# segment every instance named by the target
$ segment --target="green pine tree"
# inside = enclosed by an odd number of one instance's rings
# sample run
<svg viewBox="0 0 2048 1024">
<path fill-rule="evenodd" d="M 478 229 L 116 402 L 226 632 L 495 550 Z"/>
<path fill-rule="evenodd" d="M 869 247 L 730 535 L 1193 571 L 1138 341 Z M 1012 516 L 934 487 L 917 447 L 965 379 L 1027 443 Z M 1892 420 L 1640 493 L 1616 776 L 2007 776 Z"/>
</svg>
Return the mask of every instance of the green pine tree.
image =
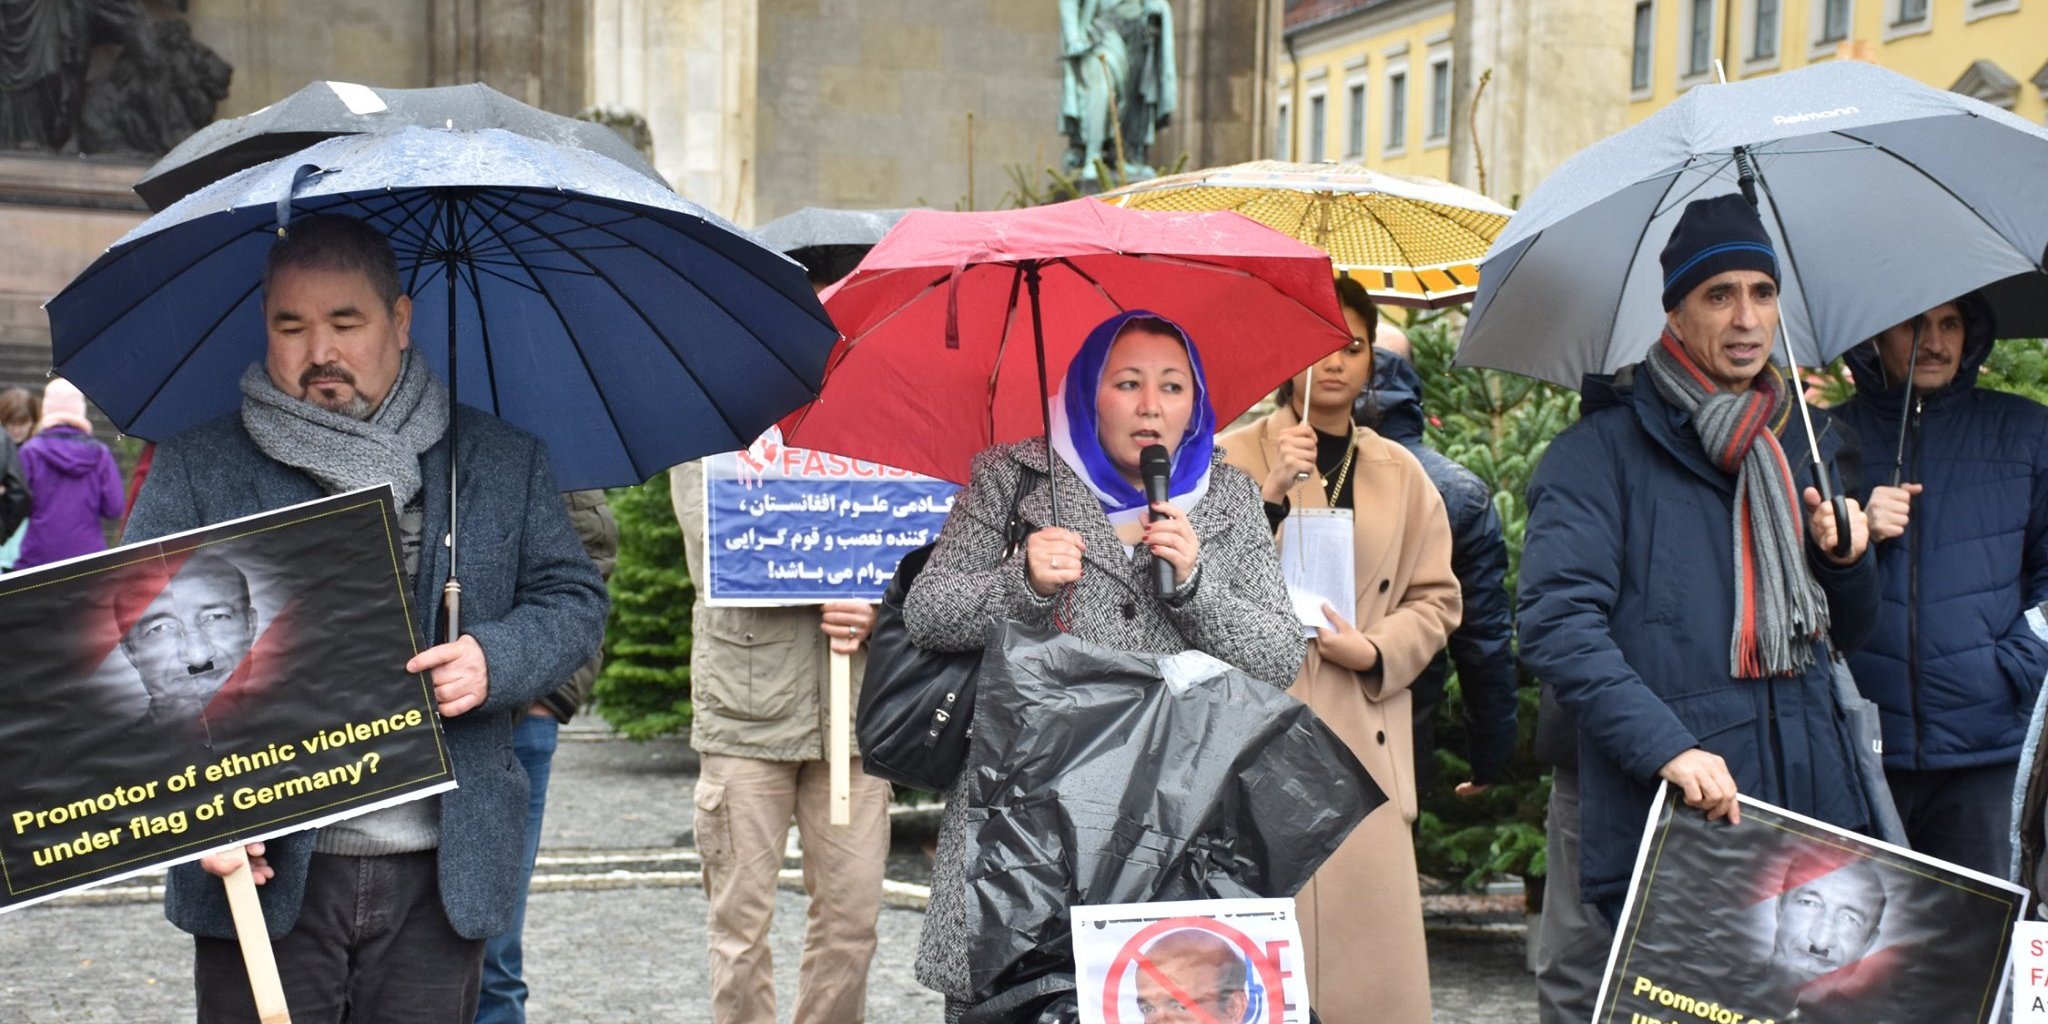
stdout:
<svg viewBox="0 0 2048 1024">
<path fill-rule="evenodd" d="M 1475 472 L 1491 487 L 1509 551 L 1510 568 L 1505 583 L 1513 602 L 1527 518 L 1525 490 L 1551 439 L 1577 418 L 1577 396 L 1568 390 L 1508 373 L 1449 368 L 1456 341 L 1450 316 L 1424 314 L 1408 325 L 1418 371 L 1423 381 L 1427 444 Z M 1471 777 L 1465 753 L 1464 710 L 1459 680 L 1453 671 L 1437 724 L 1434 783 L 1423 795 L 1418 855 L 1422 871 L 1477 887 L 1493 876 L 1521 876 L 1532 881 L 1546 873 L 1544 827 L 1549 791 L 1548 779 L 1531 757 L 1538 692 L 1533 679 L 1525 676 L 1520 692 L 1518 743 L 1507 779 L 1476 798 L 1458 798 L 1451 787 Z"/>
<path fill-rule="evenodd" d="M 689 673 L 693 592 L 685 564 L 682 536 L 671 504 L 668 474 L 662 472 L 641 486 L 610 490 L 609 499 L 620 530 L 619 556 L 610 584 L 612 611 L 606 634 L 604 667 L 593 691 L 599 711 L 615 729 L 636 740 L 680 732 L 690 723 L 691 711 Z"/>
</svg>

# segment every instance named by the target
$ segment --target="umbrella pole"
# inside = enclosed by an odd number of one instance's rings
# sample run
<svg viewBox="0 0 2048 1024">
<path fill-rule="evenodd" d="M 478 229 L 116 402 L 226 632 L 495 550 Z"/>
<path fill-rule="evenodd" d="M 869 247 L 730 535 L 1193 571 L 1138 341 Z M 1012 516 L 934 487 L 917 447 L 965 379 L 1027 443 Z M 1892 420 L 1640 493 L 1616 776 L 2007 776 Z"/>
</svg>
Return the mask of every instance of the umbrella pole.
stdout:
<svg viewBox="0 0 2048 1024">
<path fill-rule="evenodd" d="M 1836 557 L 1847 557 L 1853 546 L 1846 500 L 1835 491 L 1819 449 L 1794 347 L 1781 316 L 1778 327 L 1791 375 L 1790 385 L 1804 424 L 1815 485 L 1825 503 L 1831 506 L 1835 517 L 1837 536 L 1833 552 Z M 1743 195 L 1761 212 L 1761 204 L 1748 186 L 1752 181 L 1770 201 L 1771 212 L 1792 278 L 1802 280 L 1797 270 L 1797 260 L 1777 203 L 1760 167 L 1751 161 L 1745 149 L 1737 148 L 1736 157 L 1740 170 Z M 1813 322 L 1810 303 L 1808 303 L 1808 324 L 1810 329 Z M 1802 301 L 1806 295 L 1802 286 Z"/>
<path fill-rule="evenodd" d="M 459 267 L 456 241 L 459 229 L 455 203 L 442 199 L 446 237 L 445 274 L 446 278 L 449 411 L 447 432 L 449 465 L 448 530 L 445 540 L 448 552 L 449 577 L 444 586 L 445 642 L 453 643 L 460 638 L 461 585 L 457 575 L 457 503 L 458 451 L 457 447 L 458 393 L 457 387 L 458 335 L 456 323 L 458 294 L 457 277 Z"/>
<path fill-rule="evenodd" d="M 1048 371 L 1043 334 L 1040 294 L 1040 261 L 1032 260 L 1023 263 L 1024 277 L 1032 318 L 1035 351 L 1042 412 L 1043 436 L 1046 450 L 1048 475 L 1050 480 L 1054 454 L 1051 432 L 1052 413 L 1048 379 Z M 1049 525 L 1058 525 L 1058 486 L 1048 486 L 1047 493 L 1051 505 Z"/>
<path fill-rule="evenodd" d="M 1836 492 L 1826 470 L 1826 465 L 1820 453 L 1809 405 L 1806 398 L 1799 365 L 1787 333 L 1784 338 L 1787 363 L 1790 368 L 1790 379 L 1788 386 L 1792 391 L 1804 425 L 1815 484 L 1825 503 L 1831 506 L 1834 513 L 1837 532 L 1834 554 L 1839 557 L 1846 557 L 1853 546 L 1845 498 Z M 1784 333 L 1781 321 L 1780 334 Z"/>
<path fill-rule="evenodd" d="M 1903 465 L 1910 415 L 1915 397 L 1914 379 L 1917 368 L 1917 359 L 1921 345 L 1921 333 L 1925 318 L 1924 314 L 1914 318 L 1908 368 L 1903 391 L 1894 463 L 1890 478 L 1890 487 L 1899 487 L 1902 481 Z"/>
</svg>

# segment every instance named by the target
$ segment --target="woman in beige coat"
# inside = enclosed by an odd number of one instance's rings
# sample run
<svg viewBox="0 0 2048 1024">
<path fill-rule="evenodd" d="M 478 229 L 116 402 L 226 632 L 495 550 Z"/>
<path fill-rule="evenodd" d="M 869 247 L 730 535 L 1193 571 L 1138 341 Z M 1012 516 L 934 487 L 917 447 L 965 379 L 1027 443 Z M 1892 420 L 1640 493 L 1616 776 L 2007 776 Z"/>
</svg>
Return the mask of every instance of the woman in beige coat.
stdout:
<svg viewBox="0 0 2048 1024">
<path fill-rule="evenodd" d="M 1262 483 L 1269 519 L 1277 524 L 1292 508 L 1352 508 L 1357 622 L 1344 621 L 1351 609 L 1332 609 L 1291 689 L 1343 738 L 1390 799 L 1360 824 L 1297 896 L 1312 1007 L 1329 1024 L 1430 1024 L 1431 1006 L 1417 872 L 1410 832 L 1417 810 L 1411 739 L 1410 685 L 1460 622 L 1460 590 L 1450 564 L 1451 532 L 1440 496 L 1416 459 L 1399 445 L 1351 423 L 1352 404 L 1372 374 L 1371 338 L 1377 312 L 1362 290 L 1346 278 L 1339 289 L 1355 341 L 1282 388 L 1277 412 L 1220 437 L 1226 460 Z"/>
</svg>

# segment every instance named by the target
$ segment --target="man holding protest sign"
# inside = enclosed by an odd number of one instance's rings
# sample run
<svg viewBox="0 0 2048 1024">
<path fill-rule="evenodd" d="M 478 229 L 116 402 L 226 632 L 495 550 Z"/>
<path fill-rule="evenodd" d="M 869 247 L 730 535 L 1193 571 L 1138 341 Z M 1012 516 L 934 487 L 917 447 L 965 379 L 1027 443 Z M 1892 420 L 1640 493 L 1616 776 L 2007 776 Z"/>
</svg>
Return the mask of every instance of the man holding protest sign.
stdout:
<svg viewBox="0 0 2048 1024">
<path fill-rule="evenodd" d="M 856 750 L 849 767 L 849 824 L 830 825 L 827 721 L 829 656 L 854 655 L 851 678 L 857 688 L 864 660 L 858 656 L 874 619 L 873 605 L 854 599 L 791 607 L 713 607 L 703 462 L 672 468 L 671 493 L 696 594 L 692 618 L 692 745 L 702 759 L 695 795 L 695 831 L 708 897 L 713 1019 L 721 1024 L 774 1020 L 776 1013 L 769 938 L 777 881 L 792 817 L 803 848 L 803 876 L 811 901 L 794 1020 L 806 1024 L 864 1020 L 867 974 L 874 951 L 889 838 L 889 784 L 862 772 Z"/>
<path fill-rule="evenodd" d="M 396 491 L 403 556 L 419 637 L 434 637 L 450 519 L 448 419 L 459 416 L 460 536 L 465 580 L 464 635 L 420 652 L 404 670 L 430 674 L 459 790 L 248 847 L 287 999 L 300 1021 L 467 1022 L 475 1012 L 483 941 L 507 927 L 520 889 L 527 797 L 526 777 L 509 758 L 514 720 L 598 649 L 607 608 L 604 586 L 569 526 L 542 447 L 529 436 L 475 409 L 459 409 L 410 344 L 411 300 L 402 293 L 392 252 L 382 234 L 349 217 L 315 216 L 294 222 L 266 259 L 263 284 L 267 355 L 242 375 L 243 409 L 162 443 L 128 525 L 128 541 L 151 538 L 386 482 Z M 240 857 L 218 855 L 171 870 L 165 915 L 198 938 L 195 979 L 201 1022 L 255 1020 L 253 999 L 221 883 L 206 874 L 228 875 Z"/>
</svg>

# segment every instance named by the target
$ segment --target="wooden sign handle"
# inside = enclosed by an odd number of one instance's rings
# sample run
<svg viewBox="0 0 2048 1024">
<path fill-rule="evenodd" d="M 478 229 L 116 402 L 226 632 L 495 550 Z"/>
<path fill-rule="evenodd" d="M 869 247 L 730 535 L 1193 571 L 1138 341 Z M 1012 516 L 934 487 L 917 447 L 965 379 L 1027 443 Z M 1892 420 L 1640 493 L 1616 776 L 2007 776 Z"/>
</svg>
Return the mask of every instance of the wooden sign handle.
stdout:
<svg viewBox="0 0 2048 1024">
<path fill-rule="evenodd" d="M 850 694 L 851 656 L 834 651 L 830 655 L 827 757 L 829 762 L 830 802 L 830 822 L 834 825 L 850 825 L 851 698 Z"/>
<path fill-rule="evenodd" d="M 291 1020 L 257 893 L 256 885 L 244 848 L 237 846 L 232 852 L 239 862 L 238 867 L 223 880 L 250 982 L 256 1010 L 261 1024 L 290 1024 Z"/>
</svg>

